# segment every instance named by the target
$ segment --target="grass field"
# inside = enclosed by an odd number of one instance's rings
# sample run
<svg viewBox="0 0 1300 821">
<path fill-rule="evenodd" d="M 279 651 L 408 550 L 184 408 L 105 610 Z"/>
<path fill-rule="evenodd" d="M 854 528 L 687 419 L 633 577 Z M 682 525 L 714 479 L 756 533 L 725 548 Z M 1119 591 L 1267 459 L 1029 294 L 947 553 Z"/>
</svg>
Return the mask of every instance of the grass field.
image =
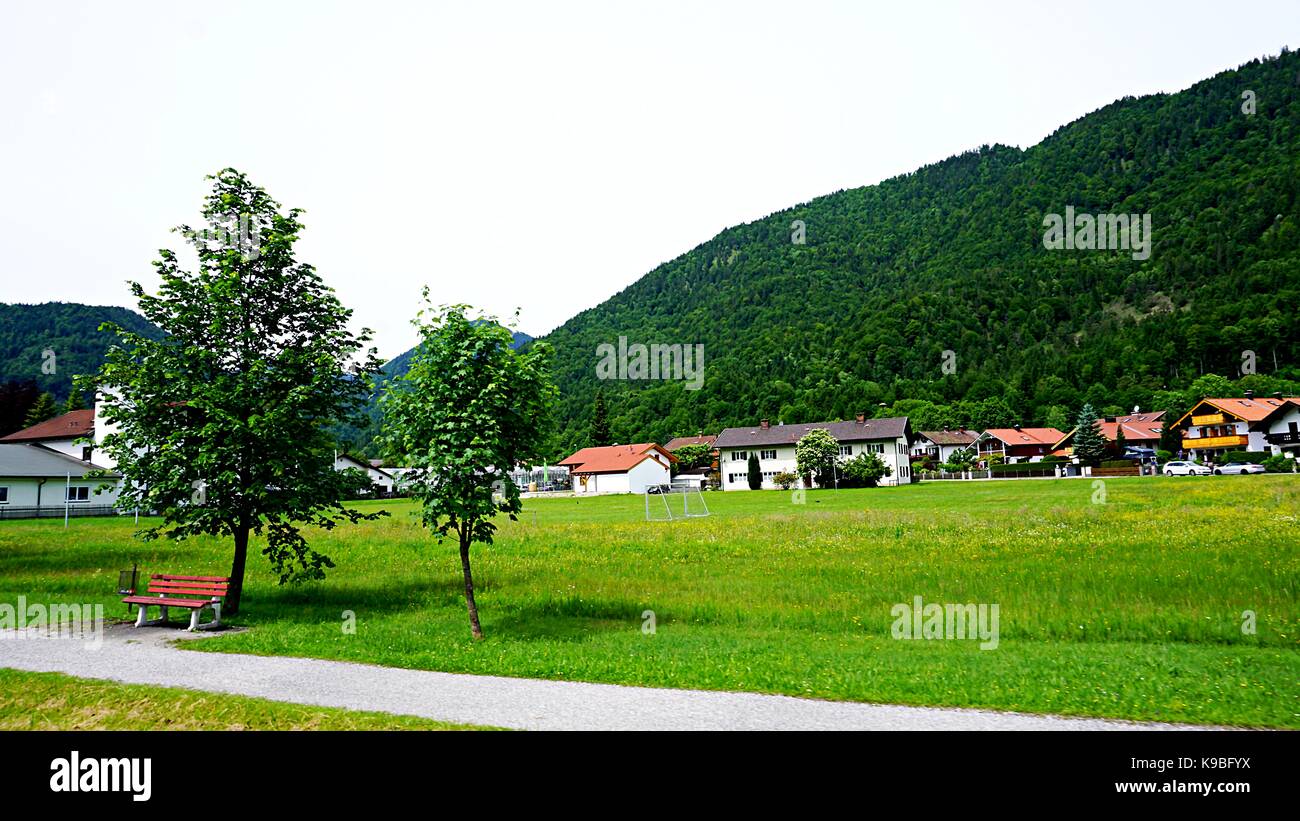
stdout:
<svg viewBox="0 0 1300 821">
<path fill-rule="evenodd" d="M 801 506 L 783 491 L 706 494 L 712 517 L 671 523 L 644 523 L 641 497 L 529 500 L 520 522 L 504 521 L 495 544 L 473 550 L 485 641 L 470 641 L 454 544 L 439 545 L 417 525 L 410 502 L 362 505 L 392 510 L 391 518 L 313 535 L 313 544 L 338 563 L 325 582 L 279 588 L 261 556 L 250 555 L 245 605 L 237 621 L 252 630 L 202 642 L 203 650 L 313 656 L 425 669 L 678 687 L 757 691 L 826 698 L 1268 727 L 1300 727 L 1300 601 L 1300 483 L 1295 476 L 1108 479 L 1105 504 L 1094 504 L 1093 483 L 1079 479 L 936 483 L 898 488 L 810 492 Z M 103 602 L 109 614 L 127 616 L 114 593 L 117 570 L 138 561 L 147 572 L 227 574 L 229 544 L 206 540 L 177 544 L 136 542 L 131 520 L 97 520 L 0 522 L 0 601 Z M 927 602 L 999 604 L 1000 642 L 996 650 L 980 650 L 976 641 L 908 641 L 891 638 L 891 607 L 919 595 Z M 356 634 L 344 632 L 344 610 L 356 614 Z M 1243 632 L 1243 611 L 1254 612 L 1255 633 Z M 647 609 L 655 614 L 656 632 L 641 630 Z"/>
<path fill-rule="evenodd" d="M 477 729 L 414 717 L 306 706 L 238 696 L 76 678 L 52 673 L 30 673 L 0 668 L 0 730 L 432 730 Z"/>
</svg>

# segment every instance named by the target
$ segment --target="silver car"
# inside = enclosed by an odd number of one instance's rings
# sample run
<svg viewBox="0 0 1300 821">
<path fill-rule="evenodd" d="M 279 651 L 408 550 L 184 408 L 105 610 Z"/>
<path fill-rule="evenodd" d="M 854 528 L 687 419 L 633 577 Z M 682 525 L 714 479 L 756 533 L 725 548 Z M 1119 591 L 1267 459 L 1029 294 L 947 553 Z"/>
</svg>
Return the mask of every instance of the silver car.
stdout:
<svg viewBox="0 0 1300 821">
<path fill-rule="evenodd" d="M 1211 475 L 1212 471 L 1209 467 L 1188 461 L 1170 461 L 1165 463 L 1163 470 L 1164 475 L 1168 476 L 1183 475 Z"/>
<path fill-rule="evenodd" d="M 1231 462 L 1214 468 L 1213 473 L 1217 475 L 1260 474 L 1265 473 L 1265 469 L 1262 465 L 1250 463 Z"/>
</svg>

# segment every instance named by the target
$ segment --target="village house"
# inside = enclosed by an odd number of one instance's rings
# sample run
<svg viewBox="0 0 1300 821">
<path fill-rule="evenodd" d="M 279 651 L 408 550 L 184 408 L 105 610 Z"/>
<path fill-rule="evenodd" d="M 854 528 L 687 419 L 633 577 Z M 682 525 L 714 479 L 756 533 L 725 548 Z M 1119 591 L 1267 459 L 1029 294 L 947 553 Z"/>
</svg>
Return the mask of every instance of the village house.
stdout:
<svg viewBox="0 0 1300 821">
<path fill-rule="evenodd" d="M 671 484 L 671 465 L 678 460 L 665 448 L 655 443 L 633 444 L 583 448 L 557 464 L 570 470 L 573 492 L 583 494 L 608 493 L 642 493 L 650 486 Z"/>
<path fill-rule="evenodd" d="M 1001 455 L 1006 463 L 1041 461 L 1066 434 L 1055 428 L 1024 428 L 1016 424 L 1013 428 L 997 429 L 989 429 L 980 434 L 975 443 L 979 460 L 986 462 L 995 455 Z"/>
<path fill-rule="evenodd" d="M 37 444 L 83 462 L 92 462 L 95 450 L 93 441 L 95 430 L 95 412 L 91 410 L 77 410 L 69 412 L 0 438 L 0 444 Z"/>
<path fill-rule="evenodd" d="M 1204 398 L 1173 424 L 1181 433 L 1182 447 L 1194 460 L 1213 461 L 1230 451 L 1271 452 L 1275 454 L 1296 453 L 1300 416 L 1296 412 L 1300 397 L 1284 397 L 1278 394 L 1265 398 L 1256 398 L 1250 390 L 1239 398 Z"/>
<path fill-rule="evenodd" d="M 719 452 L 722 490 L 748 490 L 748 459 L 751 454 L 758 456 L 763 489 L 777 488 L 774 478 L 778 473 L 798 474 L 795 447 L 800 439 L 814 429 L 825 429 L 839 443 L 841 460 L 851 459 L 862 453 L 875 453 L 890 467 L 890 475 L 880 480 L 882 485 L 910 484 L 912 477 L 909 457 L 912 438 L 907 417 L 866 419 L 864 414 L 858 414 L 855 420 L 850 421 L 771 425 L 766 418 L 756 427 L 726 428 L 718 436 L 714 444 Z"/>
<path fill-rule="evenodd" d="M 1108 452 L 1116 456 L 1123 456 L 1118 445 L 1121 430 L 1125 445 L 1125 449 L 1134 448 L 1155 452 L 1158 448 L 1163 430 L 1163 419 L 1165 411 L 1141 412 L 1135 407 L 1133 413 L 1121 416 L 1109 416 L 1098 420 L 1096 426 L 1106 443 Z M 1073 443 L 1078 427 L 1072 429 L 1054 444 L 1051 455 L 1072 456 Z"/>
<path fill-rule="evenodd" d="M 369 461 L 357 458 L 345 453 L 336 453 L 334 461 L 334 470 L 339 471 L 350 469 L 356 470 L 366 475 L 370 482 L 373 492 L 382 495 L 392 494 L 397 484 L 396 478 L 386 470 Z"/>
<path fill-rule="evenodd" d="M 922 431 L 917 433 L 913 441 L 911 455 L 913 459 L 924 459 L 939 463 L 946 463 L 956 452 L 969 449 L 976 441 L 979 435 L 977 432 L 959 428 L 955 430 L 945 428 L 941 431 Z"/>
<path fill-rule="evenodd" d="M 68 507 L 84 510 L 111 506 L 116 502 L 120 477 L 102 467 L 40 444 L 0 443 L 0 518 L 10 515 L 35 515 L 39 512 Z"/>
</svg>

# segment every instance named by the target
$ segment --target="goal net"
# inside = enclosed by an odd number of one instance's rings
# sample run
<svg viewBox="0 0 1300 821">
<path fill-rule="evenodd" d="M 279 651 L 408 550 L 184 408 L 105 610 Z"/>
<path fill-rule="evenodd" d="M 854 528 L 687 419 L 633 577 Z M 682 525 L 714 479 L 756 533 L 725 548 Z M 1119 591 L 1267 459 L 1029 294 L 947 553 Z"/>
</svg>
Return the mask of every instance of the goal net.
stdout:
<svg viewBox="0 0 1300 821">
<path fill-rule="evenodd" d="M 671 521 L 676 519 L 706 517 L 710 515 L 702 493 L 697 486 L 684 484 L 661 484 L 647 486 L 644 492 L 646 521 Z"/>
</svg>

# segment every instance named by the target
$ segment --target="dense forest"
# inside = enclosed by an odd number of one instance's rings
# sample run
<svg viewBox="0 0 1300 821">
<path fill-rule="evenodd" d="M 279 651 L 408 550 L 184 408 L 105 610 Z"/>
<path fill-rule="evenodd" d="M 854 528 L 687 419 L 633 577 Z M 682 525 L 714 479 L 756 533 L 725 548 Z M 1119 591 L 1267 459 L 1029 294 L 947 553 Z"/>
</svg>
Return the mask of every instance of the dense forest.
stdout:
<svg viewBox="0 0 1300 821">
<path fill-rule="evenodd" d="M 1028 150 L 988 145 L 873 186 L 836 192 L 723 233 L 652 271 L 613 298 L 576 316 L 545 338 L 556 348 L 561 404 L 554 452 L 564 454 L 589 443 L 591 410 L 597 387 L 603 387 L 614 441 L 655 441 L 769 419 L 793 422 L 850 418 L 854 413 L 915 415 L 914 428 L 945 420 L 970 424 L 1067 425 L 1085 401 L 1108 411 L 1176 405 L 1201 374 L 1259 374 L 1234 387 L 1295 390 L 1300 340 L 1295 311 L 1300 293 L 1300 55 L 1287 53 L 1219 74 L 1177 94 L 1125 98 L 1065 126 Z M 706 379 L 698 392 L 679 381 L 598 381 L 596 347 L 622 337 L 633 343 L 704 344 Z M 1048 250 L 1044 218 L 1071 208 L 1080 213 L 1150 215 L 1153 239 L 1147 256 L 1127 250 Z M 1242 96 L 1253 91 L 1253 114 Z"/>
</svg>

